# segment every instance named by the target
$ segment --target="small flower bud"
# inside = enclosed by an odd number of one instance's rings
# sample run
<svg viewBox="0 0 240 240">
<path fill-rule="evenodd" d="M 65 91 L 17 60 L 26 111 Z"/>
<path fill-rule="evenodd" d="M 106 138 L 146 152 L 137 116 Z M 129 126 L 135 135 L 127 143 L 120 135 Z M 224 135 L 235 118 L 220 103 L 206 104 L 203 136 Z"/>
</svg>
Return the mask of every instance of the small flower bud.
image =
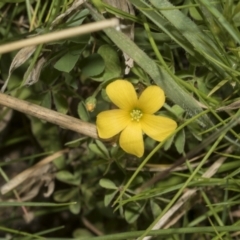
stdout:
<svg viewBox="0 0 240 240">
<path fill-rule="evenodd" d="M 89 97 L 85 100 L 85 103 L 87 111 L 92 112 L 93 112 L 96 106 L 96 102 L 97 102 L 95 97 L 91 97 L 93 96 Z"/>
</svg>

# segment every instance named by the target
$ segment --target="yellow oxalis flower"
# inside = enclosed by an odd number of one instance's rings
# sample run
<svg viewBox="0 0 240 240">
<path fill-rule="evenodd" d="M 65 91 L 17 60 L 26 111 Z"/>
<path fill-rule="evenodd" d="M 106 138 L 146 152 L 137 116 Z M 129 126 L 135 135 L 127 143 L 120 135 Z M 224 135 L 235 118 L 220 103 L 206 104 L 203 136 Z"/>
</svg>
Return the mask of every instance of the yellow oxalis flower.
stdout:
<svg viewBox="0 0 240 240">
<path fill-rule="evenodd" d="M 119 143 L 122 149 L 128 153 L 141 157 L 143 155 L 144 151 L 143 132 L 155 140 L 160 142 L 167 138 L 176 128 L 177 126 L 176 122 L 166 117 L 152 115 L 162 107 L 165 101 L 165 96 L 163 90 L 157 86 L 149 86 L 143 91 L 139 98 L 138 97 L 132 84 L 125 80 L 117 80 L 107 85 L 106 92 L 110 99 L 119 109 L 115 109 L 101 112 L 97 117 L 97 128 L 99 137 L 105 139 L 110 138 L 119 133 L 120 133 Z"/>
</svg>

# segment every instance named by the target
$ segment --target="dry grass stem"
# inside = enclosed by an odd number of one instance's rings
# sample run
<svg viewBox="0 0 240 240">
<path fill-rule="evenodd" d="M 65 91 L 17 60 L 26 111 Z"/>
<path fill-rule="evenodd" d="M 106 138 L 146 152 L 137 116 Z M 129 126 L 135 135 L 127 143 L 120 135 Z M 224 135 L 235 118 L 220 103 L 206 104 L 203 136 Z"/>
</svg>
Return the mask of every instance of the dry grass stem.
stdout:
<svg viewBox="0 0 240 240">
<path fill-rule="evenodd" d="M 1 194 L 5 194 L 13 189 L 23 182 L 37 170 L 43 166 L 51 162 L 62 155 L 68 151 L 68 149 L 64 149 L 64 150 L 59 151 L 45 158 L 33 166 L 25 170 L 16 176 L 7 183 L 2 186 L 1 189 Z"/>
<path fill-rule="evenodd" d="M 87 24 L 80 26 L 71 28 L 55 32 L 49 33 L 42 35 L 14 42 L 7 44 L 1 45 L 0 48 L 0 54 L 9 52 L 29 46 L 34 46 L 40 44 L 56 41 L 73 37 L 102 30 L 103 29 L 113 27 L 117 27 L 119 24 L 119 20 L 115 18 L 110 19 L 92 23 Z"/>
<path fill-rule="evenodd" d="M 65 129 L 67 129 L 83 134 L 92 138 L 98 139 L 98 135 L 97 133 L 96 126 L 93 124 L 79 120 L 79 119 L 48 109 L 28 102 L 2 93 L 0 93 L 0 105 L 13 109 L 26 114 L 46 121 L 57 125 Z"/>
<path fill-rule="evenodd" d="M 171 217 L 180 207 L 184 205 L 184 203 L 188 200 L 196 193 L 198 189 L 196 188 L 192 189 L 188 189 L 178 200 L 172 207 L 172 208 L 167 211 L 162 217 L 154 226 L 151 230 L 156 230 L 164 227 L 164 225 L 168 222 Z M 202 178 L 210 178 L 216 173 L 219 168 L 227 158 L 228 157 L 220 157 L 202 176 Z M 225 152 L 225 153 L 229 153 L 228 154 L 232 152 L 233 148 L 231 145 Z M 144 240 L 149 240 L 153 237 L 151 236 L 147 236 L 142 239 Z"/>
<path fill-rule="evenodd" d="M 85 227 L 92 231 L 93 232 L 98 236 L 102 236 L 104 235 L 103 232 L 102 232 L 90 222 L 86 219 L 88 218 L 82 217 L 81 219 Z"/>
</svg>

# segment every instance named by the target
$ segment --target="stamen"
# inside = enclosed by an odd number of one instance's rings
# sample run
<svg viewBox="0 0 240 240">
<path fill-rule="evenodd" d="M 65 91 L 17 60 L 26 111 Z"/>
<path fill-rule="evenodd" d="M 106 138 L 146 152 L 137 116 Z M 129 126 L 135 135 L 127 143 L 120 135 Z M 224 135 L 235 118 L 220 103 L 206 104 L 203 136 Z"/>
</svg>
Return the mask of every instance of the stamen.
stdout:
<svg viewBox="0 0 240 240">
<path fill-rule="evenodd" d="M 133 109 L 130 114 L 131 118 L 132 121 L 136 121 L 139 122 L 142 116 L 143 115 L 141 110 L 137 109 Z"/>
</svg>

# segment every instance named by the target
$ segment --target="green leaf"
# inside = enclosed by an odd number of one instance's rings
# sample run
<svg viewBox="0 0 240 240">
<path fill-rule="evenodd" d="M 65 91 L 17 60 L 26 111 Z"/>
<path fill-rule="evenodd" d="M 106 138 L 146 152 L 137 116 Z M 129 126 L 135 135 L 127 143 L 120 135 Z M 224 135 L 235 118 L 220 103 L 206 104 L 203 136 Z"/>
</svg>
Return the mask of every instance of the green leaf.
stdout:
<svg viewBox="0 0 240 240">
<path fill-rule="evenodd" d="M 77 88 L 78 90 L 78 84 L 76 80 L 71 74 L 67 73 L 62 73 L 62 75 L 63 75 L 65 79 L 65 83 L 69 86 L 70 86 L 76 90 Z"/>
<path fill-rule="evenodd" d="M 63 171 L 59 171 L 56 175 L 56 178 L 60 181 L 74 185 L 78 186 L 80 183 L 81 179 L 79 175 L 81 174 L 74 175 L 71 173 L 65 170 L 61 170 Z"/>
<path fill-rule="evenodd" d="M 178 152 L 178 153 L 182 154 L 184 150 L 185 142 L 185 130 L 183 129 L 181 129 L 177 134 L 175 138 L 175 139 L 174 143 L 176 148 Z"/>
<path fill-rule="evenodd" d="M 71 189 L 65 189 L 54 192 L 54 195 L 53 196 L 55 201 L 60 202 L 66 202 L 71 201 L 71 200 L 75 195 L 76 197 L 77 192 L 79 191 L 78 188 L 73 188 Z"/>
<path fill-rule="evenodd" d="M 89 10 L 87 9 L 85 9 L 79 12 L 78 10 L 73 16 L 72 16 L 67 20 L 68 26 L 68 27 L 72 27 L 81 25 L 84 20 L 89 13 Z"/>
<path fill-rule="evenodd" d="M 66 114 L 68 110 L 68 103 L 66 98 L 61 95 L 57 93 L 53 95 L 53 98 L 57 111 L 61 113 Z"/>
<path fill-rule="evenodd" d="M 156 218 L 160 215 L 162 211 L 158 204 L 153 201 L 154 200 L 150 200 L 150 205 L 152 213 L 154 217 L 155 218 Z"/>
<path fill-rule="evenodd" d="M 83 239 L 84 240 L 84 239 L 89 238 L 94 236 L 91 232 L 84 228 L 85 229 L 81 228 L 77 228 L 79 229 L 74 230 L 73 235 L 74 239 L 79 240 Z"/>
<path fill-rule="evenodd" d="M 172 106 L 172 110 L 176 116 L 181 117 L 182 117 L 182 116 L 185 111 L 183 108 L 178 105 L 174 104 L 176 105 Z"/>
<path fill-rule="evenodd" d="M 115 49 L 108 45 L 102 45 L 98 50 L 98 52 L 101 56 L 103 59 L 105 63 L 105 69 L 103 73 L 99 76 L 92 78 L 96 81 L 106 81 L 115 78 L 121 77 L 122 73 L 121 66 L 118 55 Z"/>
<path fill-rule="evenodd" d="M 165 151 L 167 151 L 171 146 L 173 142 L 174 136 L 173 136 L 169 138 L 168 138 L 164 144 L 164 146 L 163 146 Z"/>
<path fill-rule="evenodd" d="M 81 201 L 79 191 L 78 191 L 75 196 L 71 199 L 72 202 L 76 202 L 76 204 L 71 204 L 69 207 L 70 211 L 74 214 L 79 214 L 79 213 L 81 209 Z"/>
<path fill-rule="evenodd" d="M 46 108 L 51 109 L 52 101 L 51 97 L 51 93 L 48 91 L 44 96 L 41 102 L 41 106 L 45 107 Z"/>
<path fill-rule="evenodd" d="M 185 127 L 189 130 L 187 131 L 190 132 L 198 141 L 202 141 L 203 135 L 201 134 L 202 130 L 196 123 L 191 123 Z"/>
<path fill-rule="evenodd" d="M 84 102 L 80 102 L 78 105 L 77 111 L 79 116 L 81 120 L 88 122 L 89 120 L 89 114 L 85 107 Z"/>
<path fill-rule="evenodd" d="M 65 142 L 65 146 L 67 146 L 71 148 L 76 148 L 80 146 L 82 144 L 83 144 L 84 141 L 86 141 L 87 137 L 81 137 L 81 138 L 70 141 L 66 143 Z"/>
<path fill-rule="evenodd" d="M 55 152 L 61 149 L 62 149 L 61 141 L 59 141 L 59 128 L 56 126 L 50 123 L 44 122 L 34 117 L 29 117 L 31 120 L 31 129 L 33 134 L 41 146 L 45 151 L 53 151 Z M 65 166 L 65 156 L 61 156 L 54 160 L 54 165 L 59 169 L 63 169 Z"/>
<path fill-rule="evenodd" d="M 79 46 L 79 49 L 70 50 L 64 55 L 55 63 L 54 68 L 62 72 L 66 72 L 68 73 L 73 69 L 80 57 L 83 49 L 84 48 Z"/>
<path fill-rule="evenodd" d="M 99 145 L 93 144 L 95 143 L 90 143 L 89 145 L 89 149 L 94 153 L 100 157 L 105 159 L 108 158 L 104 153 L 98 146 Z"/>
<path fill-rule="evenodd" d="M 122 154 L 123 156 L 124 154 L 124 152 L 123 151 L 119 151 L 119 146 L 116 144 L 114 144 L 110 150 L 110 154 L 112 158 L 114 158 L 118 159 L 119 158 L 120 160 Z"/>
<path fill-rule="evenodd" d="M 99 148 L 100 150 L 101 148 L 101 150 L 104 154 L 106 157 L 106 158 L 110 158 L 108 150 L 106 147 L 101 141 L 97 140 L 96 139 L 96 143 Z"/>
<path fill-rule="evenodd" d="M 109 205 L 112 201 L 116 194 L 117 194 L 118 190 L 114 190 L 116 191 L 109 191 L 105 194 L 104 199 L 104 205 L 105 207 L 109 206 Z"/>
<path fill-rule="evenodd" d="M 126 211 L 125 209 L 124 216 L 125 218 L 128 223 L 134 223 L 138 218 L 143 210 L 145 206 L 145 204 L 140 205 L 139 203 L 131 202 L 127 205 Z"/>
<path fill-rule="evenodd" d="M 87 77 L 92 77 L 100 74 L 104 71 L 105 65 L 103 58 L 98 54 L 96 53 L 89 56 L 90 57 L 85 58 L 81 61 L 79 67 L 80 65 L 81 70 L 83 75 Z"/>
<path fill-rule="evenodd" d="M 90 40 L 91 35 L 89 34 L 84 34 L 86 35 L 82 35 L 75 37 L 69 38 L 68 41 L 71 42 L 79 44 L 86 44 L 84 45 L 88 44 L 88 43 Z"/>
<path fill-rule="evenodd" d="M 197 7 L 190 7 L 189 10 L 190 16 L 194 19 L 200 21 L 202 21 L 203 20 L 201 15 L 199 13 L 197 9 L 195 8 Z"/>
<path fill-rule="evenodd" d="M 101 96 L 105 101 L 110 102 L 111 102 L 107 94 L 105 89 L 102 89 L 101 92 Z"/>
<path fill-rule="evenodd" d="M 99 182 L 100 186 L 107 189 L 115 189 L 113 190 L 117 189 L 117 186 L 115 185 L 116 184 L 111 181 L 111 180 L 104 178 L 102 178 Z"/>
</svg>

